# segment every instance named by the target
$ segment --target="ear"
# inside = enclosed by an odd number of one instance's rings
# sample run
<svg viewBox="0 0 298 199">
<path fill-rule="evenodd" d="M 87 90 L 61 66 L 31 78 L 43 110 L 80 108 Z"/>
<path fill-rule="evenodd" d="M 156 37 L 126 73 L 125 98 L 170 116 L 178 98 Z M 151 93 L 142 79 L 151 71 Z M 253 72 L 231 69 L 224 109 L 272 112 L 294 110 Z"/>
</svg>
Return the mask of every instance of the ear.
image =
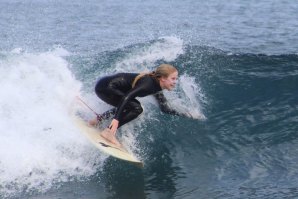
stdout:
<svg viewBox="0 0 298 199">
<path fill-rule="evenodd" d="M 166 80 L 166 78 L 162 77 L 159 78 L 159 83 L 162 89 L 164 89 L 164 85 Z"/>
<path fill-rule="evenodd" d="M 160 81 L 165 82 L 167 78 L 163 77 L 160 77 Z"/>
</svg>

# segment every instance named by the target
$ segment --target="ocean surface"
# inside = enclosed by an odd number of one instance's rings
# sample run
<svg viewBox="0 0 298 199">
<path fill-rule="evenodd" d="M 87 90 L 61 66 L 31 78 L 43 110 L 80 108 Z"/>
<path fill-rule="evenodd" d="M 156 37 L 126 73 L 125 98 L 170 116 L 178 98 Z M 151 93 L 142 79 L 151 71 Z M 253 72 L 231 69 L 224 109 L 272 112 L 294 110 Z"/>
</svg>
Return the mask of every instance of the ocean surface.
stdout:
<svg viewBox="0 0 298 199">
<path fill-rule="evenodd" d="M 276 1 L 272 0 L 250 1 L 233 0 L 228 2 L 217 0 L 166 0 L 130 1 L 108 0 L 0 0 L 0 156 L 0 198 L 60 199 L 187 199 L 298 198 L 298 22 L 298 2 L 290 0 Z M 81 96 L 99 114 L 111 108 L 97 98 L 94 92 L 94 85 L 98 78 L 118 72 L 139 72 L 150 71 L 162 63 L 171 63 L 179 69 L 179 83 L 173 92 L 164 92 L 172 107 L 182 112 L 189 112 L 193 119 L 163 114 L 152 97 L 140 98 L 145 111 L 138 119 L 120 128 L 118 132 L 119 138 L 127 148 L 145 164 L 143 169 L 101 153 L 77 129 L 71 118 L 72 110 L 79 109 L 74 102 L 75 96 Z M 92 117 L 93 112 L 89 111 L 88 117 Z"/>
</svg>

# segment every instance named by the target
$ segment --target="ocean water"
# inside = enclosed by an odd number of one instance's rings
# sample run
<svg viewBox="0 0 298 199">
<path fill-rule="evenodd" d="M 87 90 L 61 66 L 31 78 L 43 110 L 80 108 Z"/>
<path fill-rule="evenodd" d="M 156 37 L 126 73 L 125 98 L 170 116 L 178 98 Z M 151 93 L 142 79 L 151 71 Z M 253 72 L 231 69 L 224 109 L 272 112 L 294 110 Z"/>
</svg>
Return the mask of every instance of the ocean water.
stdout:
<svg viewBox="0 0 298 199">
<path fill-rule="evenodd" d="M 19 198 L 42 199 L 62 198 L 107 199 L 182 199 L 281 198 L 298 198 L 298 126 L 298 45 L 298 3 L 294 1 L 246 1 L 234 0 L 230 2 L 192 0 L 180 1 L 134 0 L 127 2 L 121 1 L 71 0 L 0 0 L 0 117 L 0 198 Z M 145 111 L 138 119 L 118 129 L 119 138 L 130 151 L 146 164 L 143 169 L 103 154 L 90 144 L 79 131 L 71 119 L 71 112 L 75 109 L 74 100 L 77 95 L 83 97 L 93 109 L 100 113 L 110 108 L 95 96 L 94 85 L 97 79 L 105 75 L 120 72 L 141 72 L 153 70 L 160 63 L 169 63 L 178 67 L 179 81 L 176 90 L 164 93 L 176 110 L 189 112 L 195 119 L 172 116 L 161 113 L 152 97 L 140 98 Z"/>
</svg>

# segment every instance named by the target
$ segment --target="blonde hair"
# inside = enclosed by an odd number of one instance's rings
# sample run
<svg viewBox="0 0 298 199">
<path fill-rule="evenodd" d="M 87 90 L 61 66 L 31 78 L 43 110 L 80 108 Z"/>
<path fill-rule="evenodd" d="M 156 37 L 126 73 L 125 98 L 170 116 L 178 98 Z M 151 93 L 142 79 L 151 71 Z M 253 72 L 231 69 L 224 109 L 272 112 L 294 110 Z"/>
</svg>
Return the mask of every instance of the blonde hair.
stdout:
<svg viewBox="0 0 298 199">
<path fill-rule="evenodd" d="M 157 79 L 158 81 L 161 77 L 165 77 L 166 78 L 171 74 L 178 71 L 177 70 L 174 66 L 173 66 L 169 64 L 160 64 L 156 69 L 156 70 L 149 73 L 141 73 L 137 76 L 135 78 L 132 84 L 132 87 L 133 89 L 138 80 L 146 75 L 148 75 Z"/>
</svg>

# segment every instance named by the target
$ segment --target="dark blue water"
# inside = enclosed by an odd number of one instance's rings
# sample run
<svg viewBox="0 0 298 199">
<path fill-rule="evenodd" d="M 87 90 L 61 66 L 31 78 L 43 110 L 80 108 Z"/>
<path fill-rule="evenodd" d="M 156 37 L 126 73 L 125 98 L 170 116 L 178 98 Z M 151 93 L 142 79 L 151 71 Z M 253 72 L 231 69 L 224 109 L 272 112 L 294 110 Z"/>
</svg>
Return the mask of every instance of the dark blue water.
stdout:
<svg viewBox="0 0 298 199">
<path fill-rule="evenodd" d="M 297 12 L 298 4 L 293 1 L 233 1 L 228 3 L 215 0 L 209 1 L 100 1 L 14 1 L 0 1 L 0 80 L 2 92 L 0 102 L 1 127 L 0 136 L 3 144 L 0 148 L 0 197 L 5 198 L 108 198 L 135 199 L 150 198 L 294 198 L 298 197 L 298 137 L 297 133 L 298 111 L 297 99 L 298 95 L 298 29 Z M 69 119 L 68 110 L 75 95 L 82 95 L 96 111 L 101 112 L 110 107 L 98 100 L 92 91 L 96 79 L 107 74 L 125 71 L 141 72 L 151 70 L 160 63 L 169 63 L 177 66 L 180 76 L 179 83 L 174 92 L 166 93 L 171 105 L 182 111 L 190 112 L 195 119 L 184 118 L 162 114 L 150 96 L 141 100 L 145 110 L 142 116 L 118 132 L 120 138 L 136 156 L 144 162 L 145 167 L 141 169 L 122 161 L 103 155 L 84 139 Z M 197 119 L 200 115 L 207 119 Z"/>
</svg>

